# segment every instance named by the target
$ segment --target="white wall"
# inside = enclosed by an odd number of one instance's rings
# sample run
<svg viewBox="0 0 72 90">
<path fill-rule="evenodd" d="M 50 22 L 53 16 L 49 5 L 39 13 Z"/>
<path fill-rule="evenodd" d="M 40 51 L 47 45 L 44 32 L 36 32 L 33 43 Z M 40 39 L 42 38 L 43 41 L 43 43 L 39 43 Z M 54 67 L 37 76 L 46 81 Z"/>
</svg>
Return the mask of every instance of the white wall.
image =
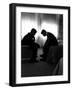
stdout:
<svg viewBox="0 0 72 90">
<path fill-rule="evenodd" d="M 20 87 L 15 87 L 13 88 L 8 86 L 9 80 L 9 3 L 29 3 L 34 4 L 32 3 L 37 4 L 41 4 L 56 5 L 70 6 L 69 5 L 71 6 L 71 11 L 72 11 L 72 0 L 1 0 L 0 3 L 0 90 L 7 90 L 5 89 L 10 90 L 17 90 L 15 89 L 20 90 L 20 89 L 23 90 L 31 90 L 29 89 L 34 90 L 38 90 L 36 89 L 41 90 L 55 90 L 53 89 L 58 90 L 62 90 L 60 89 L 67 90 L 72 90 L 72 83 L 71 84 L 66 84 L 50 85 L 38 86 Z M 71 16 L 72 16 L 72 12 L 71 12 Z M 72 80 L 71 78 L 71 83 L 72 81 Z M 71 28 L 72 30 L 72 25 Z M 72 34 L 71 37 L 72 39 Z M 71 74 L 72 76 L 72 71 Z M 70 63 L 72 64 L 72 62 Z M 72 65 L 71 66 L 72 69 Z M 72 24 L 72 21 L 71 22 Z M 72 48 L 71 49 L 72 51 Z"/>
</svg>

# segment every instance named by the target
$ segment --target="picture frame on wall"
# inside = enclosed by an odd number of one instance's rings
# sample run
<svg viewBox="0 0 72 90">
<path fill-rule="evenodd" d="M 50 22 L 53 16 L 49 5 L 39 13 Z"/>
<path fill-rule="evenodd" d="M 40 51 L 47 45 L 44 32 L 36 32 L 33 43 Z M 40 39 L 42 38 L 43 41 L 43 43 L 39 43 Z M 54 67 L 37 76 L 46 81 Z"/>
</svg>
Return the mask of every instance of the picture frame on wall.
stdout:
<svg viewBox="0 0 72 90">
<path fill-rule="evenodd" d="M 12 86 L 23 86 L 38 85 L 53 84 L 70 83 L 70 7 L 66 6 L 61 6 L 45 5 L 27 4 L 13 3 L 9 5 L 9 37 L 10 35 L 9 44 L 9 55 L 9 85 Z"/>
</svg>

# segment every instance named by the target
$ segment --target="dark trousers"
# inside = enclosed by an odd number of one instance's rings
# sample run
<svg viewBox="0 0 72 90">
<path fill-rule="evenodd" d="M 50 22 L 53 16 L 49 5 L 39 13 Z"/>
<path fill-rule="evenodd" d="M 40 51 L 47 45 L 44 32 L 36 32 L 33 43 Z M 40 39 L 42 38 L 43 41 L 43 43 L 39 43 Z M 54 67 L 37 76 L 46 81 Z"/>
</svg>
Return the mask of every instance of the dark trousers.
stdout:
<svg viewBox="0 0 72 90">
<path fill-rule="evenodd" d="M 31 61 L 34 61 L 32 62 L 36 61 L 37 53 L 37 49 L 38 51 L 39 45 L 37 43 L 33 43 L 31 46 L 33 53 Z"/>
</svg>

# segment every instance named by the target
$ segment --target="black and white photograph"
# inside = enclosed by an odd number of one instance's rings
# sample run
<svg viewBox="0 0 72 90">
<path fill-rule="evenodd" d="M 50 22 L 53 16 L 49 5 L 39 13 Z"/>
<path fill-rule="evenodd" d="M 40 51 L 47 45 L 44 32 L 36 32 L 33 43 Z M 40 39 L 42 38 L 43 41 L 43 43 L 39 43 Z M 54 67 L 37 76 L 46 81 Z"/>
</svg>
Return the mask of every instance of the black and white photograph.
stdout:
<svg viewBox="0 0 72 90">
<path fill-rule="evenodd" d="M 21 61 L 21 75 L 22 77 L 39 76 L 59 75 L 63 75 L 63 15 L 59 14 L 48 14 L 32 13 L 23 13 L 22 11 L 21 16 L 22 21 L 21 25 L 22 23 L 21 39 L 21 56 L 22 54 Z"/>
<path fill-rule="evenodd" d="M 70 7 L 60 6 L 37 5 L 19 4 L 10 4 L 10 48 L 11 46 L 10 53 L 10 86 L 36 85 L 46 84 L 65 83 L 69 83 L 70 81 L 70 55 L 69 57 L 70 51 L 70 15 Z"/>
</svg>

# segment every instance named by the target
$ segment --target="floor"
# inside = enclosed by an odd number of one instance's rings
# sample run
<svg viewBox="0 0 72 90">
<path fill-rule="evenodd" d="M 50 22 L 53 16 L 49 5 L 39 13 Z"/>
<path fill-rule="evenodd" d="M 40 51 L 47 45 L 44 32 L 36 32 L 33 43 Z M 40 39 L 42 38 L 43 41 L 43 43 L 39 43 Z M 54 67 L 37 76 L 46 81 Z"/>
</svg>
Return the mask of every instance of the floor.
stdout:
<svg viewBox="0 0 72 90">
<path fill-rule="evenodd" d="M 55 67 L 55 64 L 49 64 L 43 61 L 38 61 L 40 62 L 31 63 L 25 62 L 23 63 L 22 61 L 21 70 L 21 76 L 24 77 L 38 76 L 49 76 L 50 75 L 51 76 L 53 71 Z"/>
</svg>

